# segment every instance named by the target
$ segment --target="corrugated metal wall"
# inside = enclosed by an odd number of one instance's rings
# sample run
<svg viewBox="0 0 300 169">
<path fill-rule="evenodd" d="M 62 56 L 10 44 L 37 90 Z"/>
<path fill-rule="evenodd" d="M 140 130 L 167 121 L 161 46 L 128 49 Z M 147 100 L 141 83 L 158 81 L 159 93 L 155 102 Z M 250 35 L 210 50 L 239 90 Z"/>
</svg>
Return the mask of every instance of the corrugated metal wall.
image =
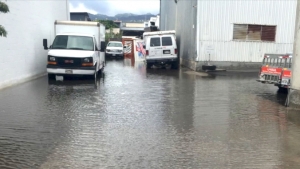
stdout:
<svg viewBox="0 0 300 169">
<path fill-rule="evenodd" d="M 198 0 L 198 6 L 199 14 L 198 18 L 199 24 L 199 41 L 200 55 L 197 60 L 200 61 L 204 61 L 208 60 L 208 53 L 211 53 L 211 60 L 215 61 L 260 62 L 264 53 L 279 53 L 292 52 L 295 25 L 296 9 L 297 0 L 226 0 L 228 1 L 220 0 Z M 233 41 L 233 24 L 248 24 L 271 25 L 276 25 L 276 38 L 275 42 L 260 42 L 254 41 L 250 42 L 242 41 Z M 190 3 L 187 1 L 181 1 L 187 4 Z"/>
<path fill-rule="evenodd" d="M 175 30 L 176 18 L 176 4 L 174 0 L 160 0 L 160 30 Z"/>
<path fill-rule="evenodd" d="M 197 27 L 196 28 L 197 22 L 197 0 L 177 0 L 177 4 L 174 0 L 161 0 L 161 17 L 160 30 L 176 30 L 177 38 L 177 44 L 180 57 L 189 60 L 195 60 L 196 56 L 196 44 L 195 46 L 196 41 Z"/>
</svg>

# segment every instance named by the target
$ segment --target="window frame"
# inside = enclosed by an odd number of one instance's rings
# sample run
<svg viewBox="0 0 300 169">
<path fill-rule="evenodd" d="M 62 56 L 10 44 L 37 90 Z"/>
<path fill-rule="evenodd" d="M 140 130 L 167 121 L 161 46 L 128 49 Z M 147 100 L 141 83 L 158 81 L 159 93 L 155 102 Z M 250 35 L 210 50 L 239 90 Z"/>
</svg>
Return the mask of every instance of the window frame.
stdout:
<svg viewBox="0 0 300 169">
<path fill-rule="evenodd" d="M 162 36 L 161 39 L 161 46 L 173 46 L 173 41 L 171 36 Z M 171 45 L 164 45 L 163 42 L 163 38 L 170 38 Z"/>
<path fill-rule="evenodd" d="M 236 41 L 249 42 L 265 42 L 272 43 L 276 42 L 277 29 L 277 25 L 269 25 L 253 24 L 247 24 L 233 23 L 232 32 L 232 41 Z M 253 39 L 249 39 L 249 25 L 252 26 L 260 26 L 260 39 L 258 40 Z M 235 39 L 235 35 L 237 30 L 235 28 L 236 24 L 238 26 L 239 24 L 242 28 L 242 26 L 247 26 L 247 30 L 246 31 L 247 33 L 245 39 Z M 272 41 L 270 40 L 262 40 L 263 34 L 263 28 L 265 27 L 274 27 L 274 36 Z"/>
<path fill-rule="evenodd" d="M 150 47 L 161 47 L 162 45 L 162 41 L 161 37 L 151 37 L 150 40 Z M 157 46 L 151 46 L 151 40 L 153 39 L 159 39 L 159 45 Z"/>
</svg>

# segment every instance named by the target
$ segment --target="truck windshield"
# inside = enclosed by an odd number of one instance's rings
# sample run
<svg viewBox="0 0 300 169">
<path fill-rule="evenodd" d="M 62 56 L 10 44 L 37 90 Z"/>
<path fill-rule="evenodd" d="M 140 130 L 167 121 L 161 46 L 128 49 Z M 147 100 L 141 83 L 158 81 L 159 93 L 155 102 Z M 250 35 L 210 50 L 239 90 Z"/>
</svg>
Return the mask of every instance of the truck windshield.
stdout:
<svg viewBox="0 0 300 169">
<path fill-rule="evenodd" d="M 122 43 L 110 43 L 106 46 L 113 47 L 122 47 Z"/>
<path fill-rule="evenodd" d="M 94 44 L 93 39 L 92 37 L 80 36 L 62 35 L 57 35 L 55 39 L 52 46 L 52 49 L 63 49 L 80 50 L 84 50 L 93 51 L 94 49 Z"/>
</svg>

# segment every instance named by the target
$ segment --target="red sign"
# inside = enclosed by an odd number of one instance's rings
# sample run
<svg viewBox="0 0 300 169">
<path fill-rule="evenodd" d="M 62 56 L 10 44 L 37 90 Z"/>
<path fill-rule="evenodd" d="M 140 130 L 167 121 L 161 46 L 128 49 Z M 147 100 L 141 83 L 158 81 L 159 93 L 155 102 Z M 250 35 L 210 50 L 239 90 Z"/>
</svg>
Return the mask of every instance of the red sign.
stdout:
<svg viewBox="0 0 300 169">
<path fill-rule="evenodd" d="M 282 68 L 277 68 L 271 67 L 263 66 L 261 70 L 261 73 L 270 74 L 275 74 L 280 75 L 282 71 Z"/>
<path fill-rule="evenodd" d="M 284 69 L 283 74 L 282 76 L 287 78 L 291 78 L 291 71 L 289 70 L 285 70 Z"/>
</svg>

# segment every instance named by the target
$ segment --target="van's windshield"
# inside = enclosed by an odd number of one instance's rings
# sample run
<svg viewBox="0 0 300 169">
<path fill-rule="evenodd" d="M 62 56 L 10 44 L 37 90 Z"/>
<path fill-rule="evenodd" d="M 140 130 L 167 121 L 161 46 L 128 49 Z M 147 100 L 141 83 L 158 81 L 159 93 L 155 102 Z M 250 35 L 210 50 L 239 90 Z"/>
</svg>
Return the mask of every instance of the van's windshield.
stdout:
<svg viewBox="0 0 300 169">
<path fill-rule="evenodd" d="M 52 49 L 62 49 L 79 50 L 84 50 L 93 51 L 94 49 L 94 45 L 93 38 L 91 37 L 82 36 L 64 35 L 57 35 L 52 45 Z"/>
</svg>

